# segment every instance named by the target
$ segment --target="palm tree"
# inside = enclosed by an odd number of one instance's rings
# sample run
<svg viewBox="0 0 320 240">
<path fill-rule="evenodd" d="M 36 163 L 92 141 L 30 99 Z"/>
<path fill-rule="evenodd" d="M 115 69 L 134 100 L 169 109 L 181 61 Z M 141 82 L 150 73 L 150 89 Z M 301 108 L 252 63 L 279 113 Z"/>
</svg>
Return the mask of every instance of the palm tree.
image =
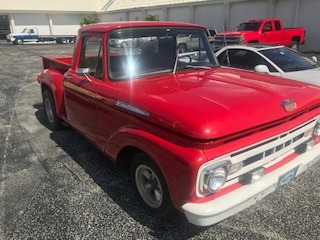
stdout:
<svg viewBox="0 0 320 240">
<path fill-rule="evenodd" d="M 149 14 L 145 16 L 144 20 L 147 21 L 159 21 L 159 17 L 157 15 Z"/>
</svg>

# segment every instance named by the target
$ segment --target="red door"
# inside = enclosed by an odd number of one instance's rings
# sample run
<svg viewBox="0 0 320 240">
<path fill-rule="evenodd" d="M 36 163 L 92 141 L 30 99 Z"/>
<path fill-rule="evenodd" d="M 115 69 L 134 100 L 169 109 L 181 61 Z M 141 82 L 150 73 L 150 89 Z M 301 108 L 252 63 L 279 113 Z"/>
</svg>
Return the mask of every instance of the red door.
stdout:
<svg viewBox="0 0 320 240">
<path fill-rule="evenodd" d="M 102 53 L 101 36 L 91 36 L 82 36 L 82 46 L 79 62 L 75 68 L 77 70 L 69 70 L 65 75 L 64 85 L 65 93 L 65 98 L 64 98 L 66 110 L 67 118 L 70 124 L 93 142 L 96 142 L 98 129 L 97 128 L 97 106 L 96 91 L 102 81 Z M 80 70 L 83 72 L 88 72 L 84 75 L 75 73 Z"/>
</svg>

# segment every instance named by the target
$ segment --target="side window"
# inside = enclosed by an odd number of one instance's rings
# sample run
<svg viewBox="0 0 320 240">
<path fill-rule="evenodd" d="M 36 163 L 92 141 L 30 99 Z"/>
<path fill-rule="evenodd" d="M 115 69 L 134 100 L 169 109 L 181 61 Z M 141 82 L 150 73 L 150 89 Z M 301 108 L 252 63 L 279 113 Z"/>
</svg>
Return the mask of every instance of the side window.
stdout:
<svg viewBox="0 0 320 240">
<path fill-rule="evenodd" d="M 219 62 L 222 66 L 228 66 L 229 64 L 228 65 L 228 60 L 227 51 L 222 52 L 218 57 L 217 55 L 217 58 Z"/>
<path fill-rule="evenodd" d="M 219 55 L 218 59 L 221 65 L 226 66 L 253 71 L 255 66 L 260 65 L 266 65 L 269 69 L 270 72 L 276 72 L 276 69 L 263 58 L 257 54 L 253 52 L 247 50 L 239 49 L 231 49 L 229 50 L 224 52 L 223 54 Z"/>
<path fill-rule="evenodd" d="M 272 31 L 272 26 L 271 22 L 266 22 L 263 27 L 263 31 L 265 32 Z"/>
<path fill-rule="evenodd" d="M 254 70 L 254 67 L 258 65 L 266 65 L 268 68 L 270 72 L 277 72 L 277 70 L 267 61 L 259 55 L 253 52 L 249 52 L 251 53 L 247 56 L 250 57 L 252 59 L 250 65 L 250 70 Z"/>
<path fill-rule="evenodd" d="M 101 36 L 86 36 L 83 38 L 82 45 L 81 54 L 79 66 L 81 68 L 89 68 L 90 70 L 90 75 L 100 79 L 102 79 L 103 75 L 102 54 L 102 41 Z"/>
<path fill-rule="evenodd" d="M 230 66 L 233 67 L 248 70 L 252 70 L 252 55 L 250 51 L 244 50 L 238 49 L 240 50 L 235 49 L 229 53 L 230 62 Z"/>
<path fill-rule="evenodd" d="M 34 34 L 34 29 L 30 29 L 29 32 L 29 33 Z"/>
<path fill-rule="evenodd" d="M 280 21 L 274 21 L 275 29 L 276 30 L 281 30 L 281 28 Z"/>
</svg>

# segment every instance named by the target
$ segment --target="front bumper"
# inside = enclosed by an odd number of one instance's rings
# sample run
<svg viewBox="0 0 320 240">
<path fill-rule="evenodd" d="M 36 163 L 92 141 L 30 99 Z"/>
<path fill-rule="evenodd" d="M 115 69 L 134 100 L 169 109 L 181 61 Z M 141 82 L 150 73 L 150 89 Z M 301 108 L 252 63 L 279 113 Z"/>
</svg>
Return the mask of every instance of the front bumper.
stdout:
<svg viewBox="0 0 320 240">
<path fill-rule="evenodd" d="M 251 184 L 245 185 L 229 193 L 208 202 L 202 203 L 187 203 L 182 206 L 182 208 L 189 222 L 198 226 L 208 226 L 219 222 L 247 208 L 271 193 L 277 190 L 278 183 L 280 177 L 294 169 L 297 168 L 295 176 L 296 176 L 303 172 L 312 165 L 320 160 L 320 142 L 310 150 L 297 156 L 291 161 L 275 170 L 265 175 L 263 178 L 256 182 Z"/>
<path fill-rule="evenodd" d="M 6 39 L 8 44 L 9 43 L 13 43 L 15 40 L 15 38 L 11 37 L 11 38 L 7 36 Z"/>
</svg>

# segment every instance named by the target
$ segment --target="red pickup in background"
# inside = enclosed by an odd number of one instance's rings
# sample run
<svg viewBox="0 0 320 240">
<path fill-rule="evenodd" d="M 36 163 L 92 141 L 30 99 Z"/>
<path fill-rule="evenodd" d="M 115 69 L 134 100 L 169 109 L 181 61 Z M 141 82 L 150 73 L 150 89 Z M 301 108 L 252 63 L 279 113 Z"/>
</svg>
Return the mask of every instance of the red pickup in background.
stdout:
<svg viewBox="0 0 320 240">
<path fill-rule="evenodd" d="M 283 45 L 293 48 L 291 49 L 298 50 L 298 45 L 304 44 L 305 40 L 306 31 L 303 27 L 295 28 L 283 28 L 282 20 L 278 19 L 262 19 L 258 20 L 251 20 L 240 23 L 235 29 L 234 31 L 220 33 L 215 36 L 214 45 L 215 49 L 220 48 L 225 45 L 233 44 L 246 43 L 253 43 L 276 44 Z"/>
</svg>

